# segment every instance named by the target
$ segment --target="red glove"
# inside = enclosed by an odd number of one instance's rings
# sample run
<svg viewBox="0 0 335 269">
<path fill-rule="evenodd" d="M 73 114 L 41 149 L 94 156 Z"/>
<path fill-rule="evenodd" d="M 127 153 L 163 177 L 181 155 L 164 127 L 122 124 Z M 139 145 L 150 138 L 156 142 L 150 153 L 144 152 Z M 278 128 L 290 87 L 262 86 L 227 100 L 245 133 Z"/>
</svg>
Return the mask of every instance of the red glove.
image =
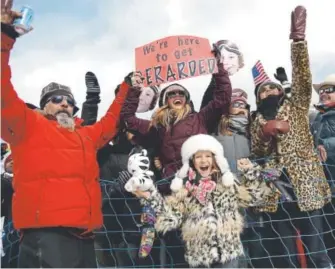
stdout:
<svg viewBox="0 0 335 269">
<path fill-rule="evenodd" d="M 263 139 L 267 141 L 271 139 L 271 137 L 276 137 L 278 133 L 279 134 L 284 134 L 288 133 L 290 129 L 289 124 L 287 121 L 274 120 L 270 120 L 262 127 L 262 131 L 261 134 L 263 138 Z"/>
<path fill-rule="evenodd" d="M 290 39 L 293 39 L 293 41 L 300 41 L 305 40 L 306 20 L 306 16 L 307 16 L 306 12 L 306 8 L 302 6 L 297 6 L 293 12 L 291 14 L 291 28 Z"/>
</svg>

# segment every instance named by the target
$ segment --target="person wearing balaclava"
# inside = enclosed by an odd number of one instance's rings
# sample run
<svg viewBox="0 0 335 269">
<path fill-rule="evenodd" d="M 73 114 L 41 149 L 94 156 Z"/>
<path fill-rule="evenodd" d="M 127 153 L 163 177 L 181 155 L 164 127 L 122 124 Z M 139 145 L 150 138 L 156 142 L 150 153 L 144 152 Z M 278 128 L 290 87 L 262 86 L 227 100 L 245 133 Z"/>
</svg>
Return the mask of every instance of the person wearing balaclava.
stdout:
<svg viewBox="0 0 335 269">
<path fill-rule="evenodd" d="M 313 135 L 315 148 L 317 149 L 321 161 L 324 165 L 325 174 L 326 174 L 328 182 L 332 190 L 332 202 L 326 206 L 324 210 L 325 216 L 325 230 L 327 235 L 329 230 L 330 234 L 324 237 L 326 246 L 329 251 L 329 258 L 330 256 L 334 265 L 335 263 L 335 74 L 332 74 L 327 76 L 323 82 L 319 84 L 313 84 L 314 88 L 319 96 L 319 102 L 315 106 L 318 112 L 314 120 L 311 124 L 311 130 Z"/>
<path fill-rule="evenodd" d="M 255 89 L 257 108 L 251 127 L 251 151 L 255 158 L 265 158 L 265 166 L 275 167 L 282 170 L 282 175 L 293 187 L 290 191 L 293 201 L 278 204 L 279 195 L 268 200 L 266 207 L 260 207 L 259 210 L 277 214 L 270 214 L 272 220 L 277 220 L 273 226 L 277 228 L 284 245 L 283 249 L 287 263 L 286 267 L 299 267 L 298 257 L 294 237 L 296 233 L 296 228 L 300 230 L 301 238 L 307 249 L 308 265 L 315 268 L 329 268 L 331 264 L 322 239 L 323 230 L 322 221 L 322 209 L 330 201 L 331 193 L 322 166 L 319 161 L 318 156 L 313 149 L 313 141 L 309 129 L 308 113 L 312 95 L 312 85 L 308 51 L 305 39 L 306 15 L 306 8 L 299 6 L 292 12 L 290 37 L 293 41 L 291 45 L 292 77 L 291 97 L 287 98 L 281 85 L 270 80 L 259 60 L 252 70 L 256 88 Z"/>
</svg>

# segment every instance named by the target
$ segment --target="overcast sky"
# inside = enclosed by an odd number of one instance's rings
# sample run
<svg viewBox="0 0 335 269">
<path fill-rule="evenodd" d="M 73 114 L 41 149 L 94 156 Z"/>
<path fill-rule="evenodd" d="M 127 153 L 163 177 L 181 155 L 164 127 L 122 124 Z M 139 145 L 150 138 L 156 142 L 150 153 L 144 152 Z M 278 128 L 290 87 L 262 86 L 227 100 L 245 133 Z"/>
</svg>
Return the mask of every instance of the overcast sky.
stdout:
<svg viewBox="0 0 335 269">
<path fill-rule="evenodd" d="M 229 39 L 237 43 L 244 54 L 246 66 L 231 78 L 233 87 L 244 88 L 249 94 L 250 102 L 254 108 L 254 85 L 251 73 L 252 66 L 258 59 L 262 61 L 267 72 L 271 77 L 277 67 L 282 65 L 291 74 L 289 31 L 290 27 L 290 13 L 296 5 L 303 4 L 307 9 L 307 34 L 314 83 L 320 83 L 329 73 L 335 73 L 335 41 L 334 20 L 335 0 L 173 0 L 46 0 L 16 0 L 14 5 L 18 10 L 23 3 L 29 5 L 35 10 L 34 27 L 33 32 L 17 40 L 11 59 L 12 72 L 14 85 L 21 98 L 28 102 L 38 104 L 41 89 L 51 81 L 71 86 L 79 105 L 84 101 L 86 92 L 84 76 L 87 71 L 92 71 L 97 75 L 102 89 L 102 101 L 99 111 L 99 116 L 103 115 L 114 98 L 114 89 L 135 66 L 135 48 L 155 40 L 171 35 L 193 35 L 208 38 L 211 43 L 221 39 Z M 210 80 L 210 75 L 179 81 L 189 89 L 196 108 L 199 108 L 202 96 Z"/>
</svg>

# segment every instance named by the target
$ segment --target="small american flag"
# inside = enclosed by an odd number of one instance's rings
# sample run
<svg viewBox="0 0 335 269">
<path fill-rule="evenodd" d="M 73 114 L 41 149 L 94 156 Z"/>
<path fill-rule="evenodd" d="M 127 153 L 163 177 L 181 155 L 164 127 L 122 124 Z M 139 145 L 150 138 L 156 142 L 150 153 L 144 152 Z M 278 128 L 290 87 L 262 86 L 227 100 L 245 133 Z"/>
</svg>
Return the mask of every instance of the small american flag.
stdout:
<svg viewBox="0 0 335 269">
<path fill-rule="evenodd" d="M 270 79 L 264 70 L 262 63 L 258 60 L 252 69 L 252 73 L 254 80 L 255 85 L 259 85 L 261 83 L 268 81 L 270 81 Z"/>
</svg>

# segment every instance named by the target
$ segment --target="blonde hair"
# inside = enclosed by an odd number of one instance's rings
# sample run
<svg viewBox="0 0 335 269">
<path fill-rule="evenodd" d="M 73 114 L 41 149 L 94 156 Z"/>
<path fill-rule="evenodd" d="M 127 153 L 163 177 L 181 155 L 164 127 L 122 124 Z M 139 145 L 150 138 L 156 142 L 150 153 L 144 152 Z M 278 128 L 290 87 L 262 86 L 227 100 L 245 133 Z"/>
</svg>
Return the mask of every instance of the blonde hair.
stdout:
<svg viewBox="0 0 335 269">
<path fill-rule="evenodd" d="M 152 126 L 156 127 L 159 125 L 161 125 L 167 129 L 168 129 L 173 125 L 174 125 L 191 113 L 192 110 L 190 105 L 186 104 L 182 109 L 172 109 L 167 105 L 165 105 L 160 108 L 158 108 L 152 117 L 150 127 Z"/>
<path fill-rule="evenodd" d="M 229 128 L 229 116 L 223 115 L 220 120 L 218 127 L 218 133 L 222 135 L 232 135 L 232 133 L 229 129 L 228 126 Z"/>
</svg>

